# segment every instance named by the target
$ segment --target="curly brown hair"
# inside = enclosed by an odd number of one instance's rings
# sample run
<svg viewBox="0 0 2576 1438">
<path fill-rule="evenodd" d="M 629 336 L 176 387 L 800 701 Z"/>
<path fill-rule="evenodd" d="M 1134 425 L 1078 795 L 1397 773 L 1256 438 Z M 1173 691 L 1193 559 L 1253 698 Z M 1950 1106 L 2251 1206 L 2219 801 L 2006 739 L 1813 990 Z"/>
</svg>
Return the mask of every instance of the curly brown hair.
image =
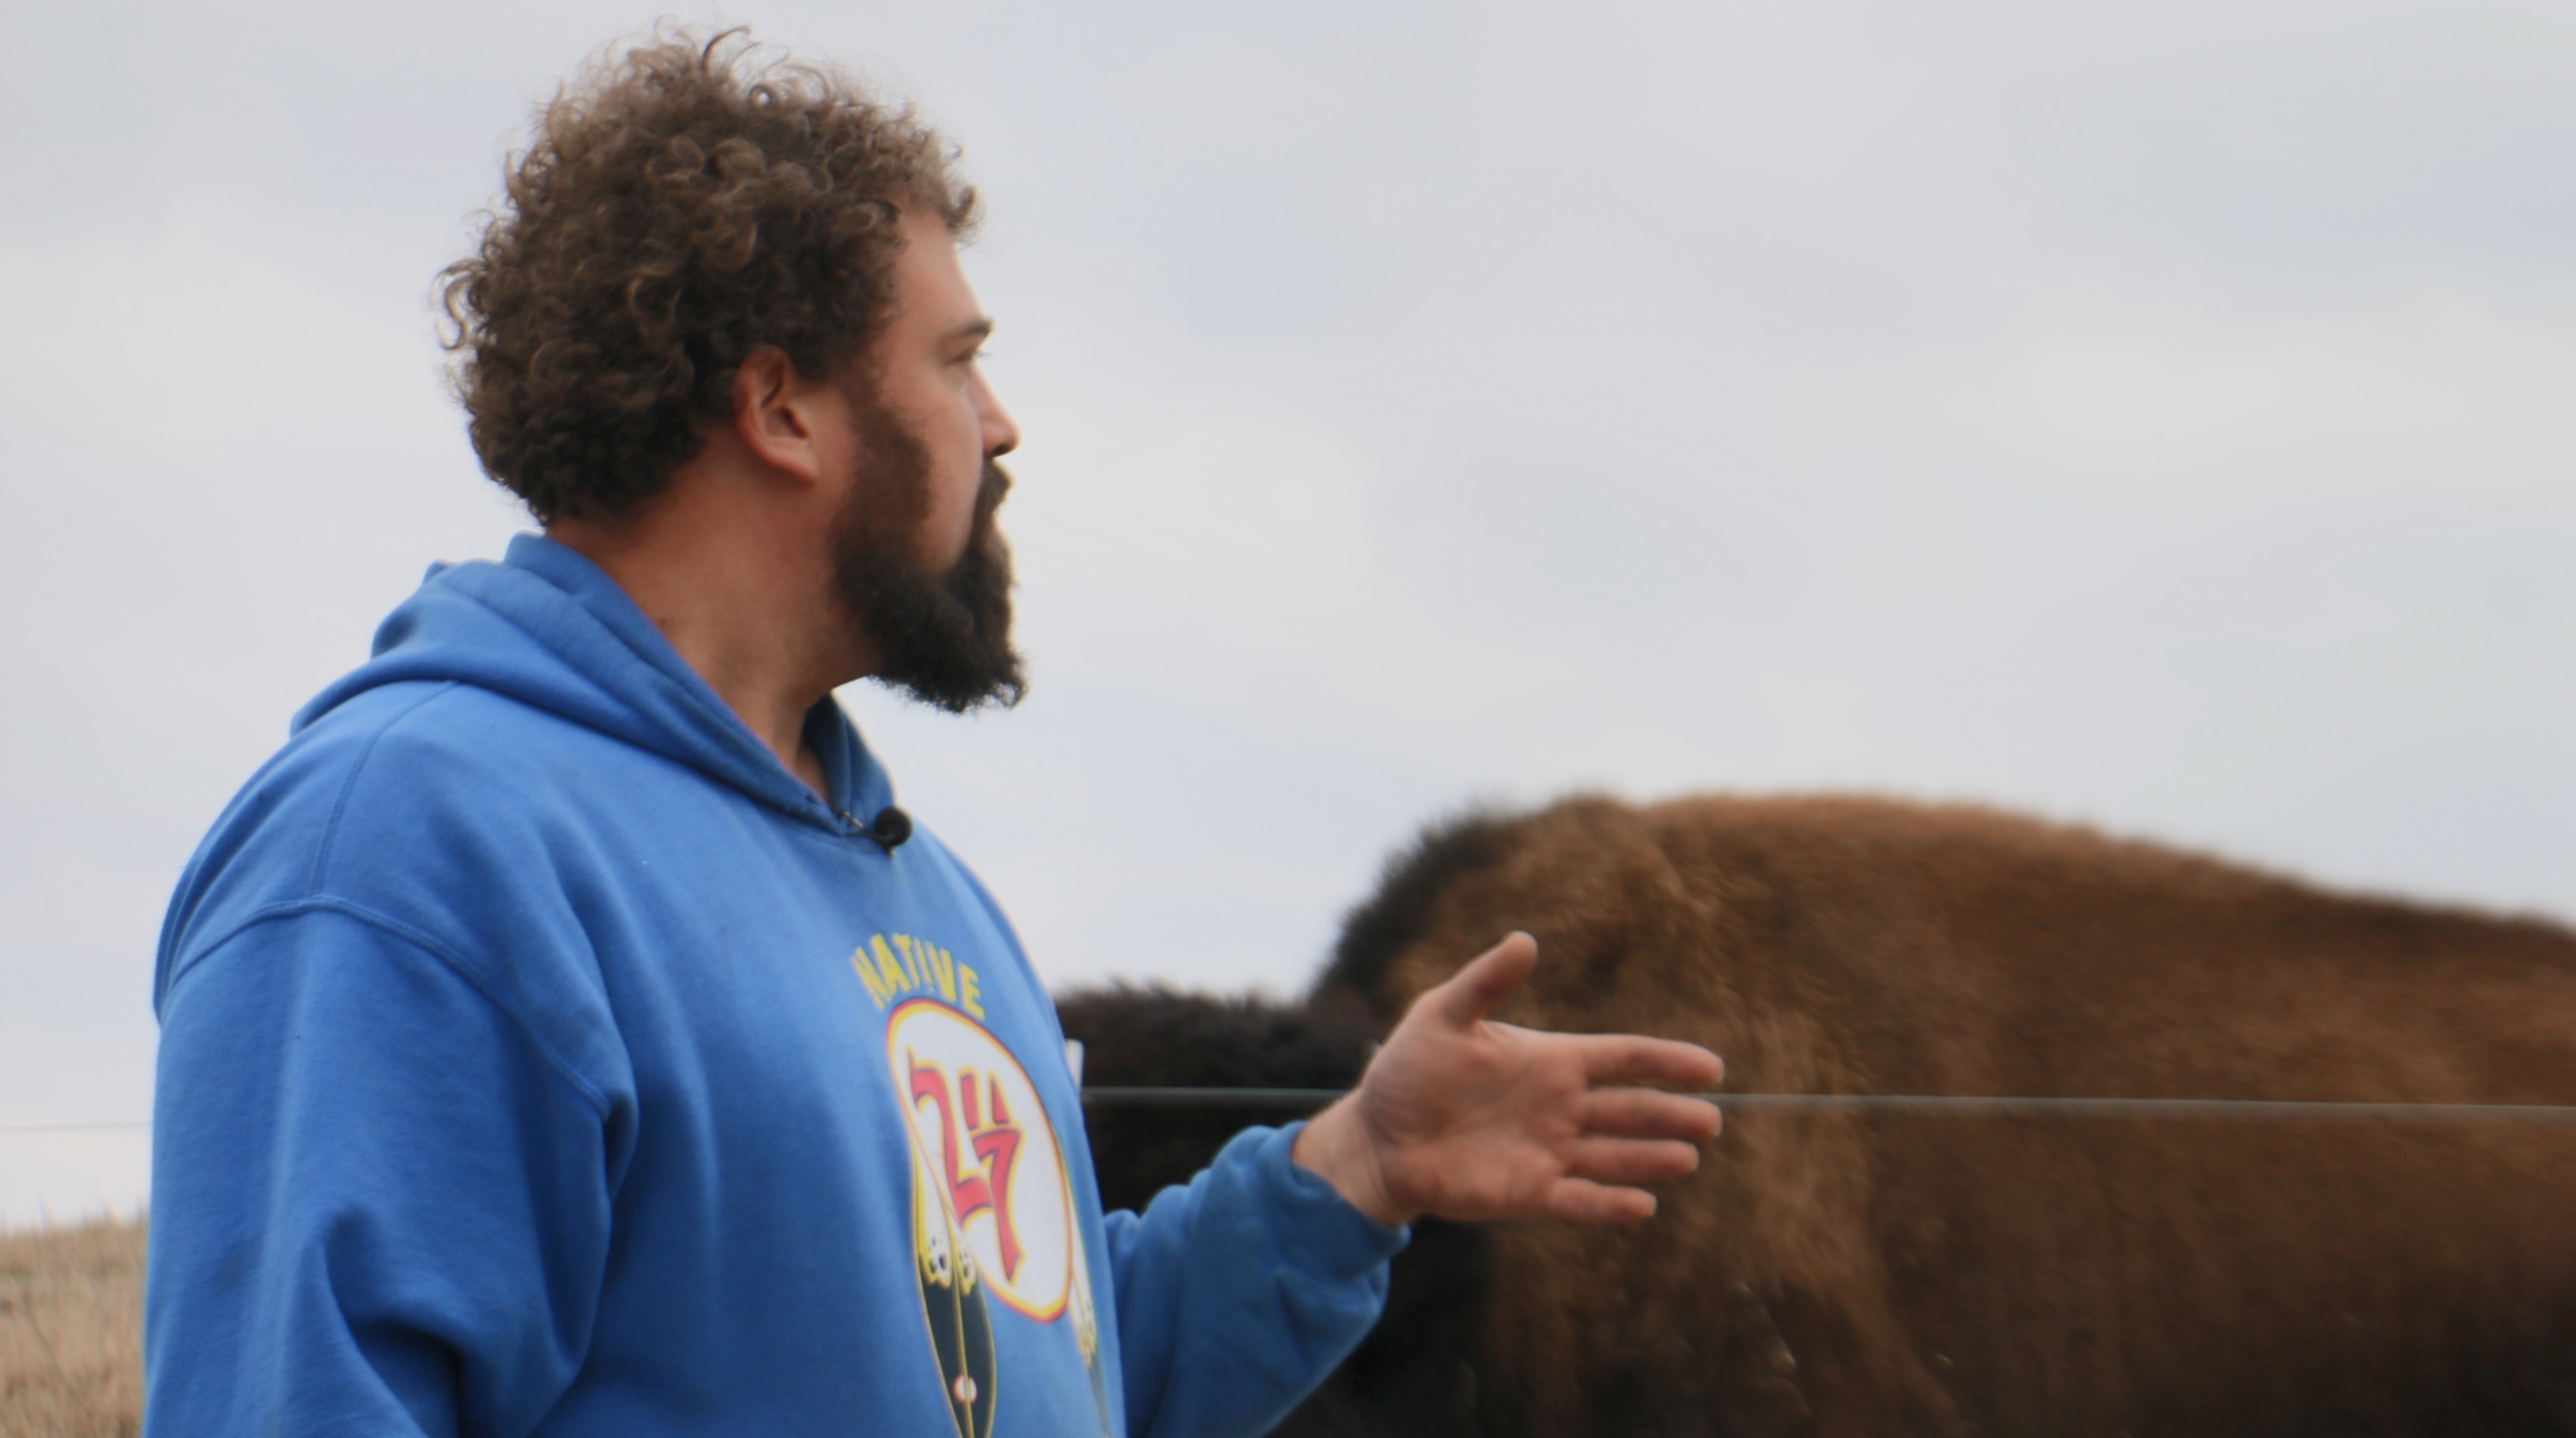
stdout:
<svg viewBox="0 0 2576 1438">
<path fill-rule="evenodd" d="M 507 162 L 504 205 L 487 215 L 473 254 L 442 271 L 438 289 L 452 328 L 441 341 L 459 356 L 451 375 L 476 452 L 489 475 L 518 494 L 541 523 L 563 516 L 618 520 L 651 497 L 703 444 L 704 425 L 729 418 L 734 370 L 757 347 L 775 347 L 806 375 L 834 374 L 860 355 L 889 307 L 904 206 L 936 213 L 961 240 L 976 220 L 976 194 L 953 174 L 955 150 L 907 107 L 889 107 L 834 70 L 780 59 L 756 64 L 745 29 L 704 37 L 668 27 L 604 51 L 538 112 L 530 145 Z"/>
</svg>

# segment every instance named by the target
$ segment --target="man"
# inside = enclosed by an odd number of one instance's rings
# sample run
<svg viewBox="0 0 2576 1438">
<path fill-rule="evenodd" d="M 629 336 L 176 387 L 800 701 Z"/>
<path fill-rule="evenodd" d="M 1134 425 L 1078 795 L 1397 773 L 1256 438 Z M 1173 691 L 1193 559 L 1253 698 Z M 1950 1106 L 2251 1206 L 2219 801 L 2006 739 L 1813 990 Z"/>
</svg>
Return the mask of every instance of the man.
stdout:
<svg viewBox="0 0 2576 1438">
<path fill-rule="evenodd" d="M 321 694 L 211 832 L 173 898 L 156 980 L 163 1035 L 147 1324 L 147 1429 L 157 1438 L 207 1434 L 1253 1434 L 1275 1421 L 1353 1345 L 1376 1315 L 1388 1257 L 1416 1214 L 1639 1219 L 1653 1204 L 1634 1184 L 1687 1172 L 1717 1119 L 1710 1105 L 1625 1084 L 1714 1082 L 1714 1056 L 1646 1038 L 1541 1036 L 1483 1021 L 1537 957 L 1516 935 L 1427 997 L 1391 1036 L 1358 1091 L 1307 1124 L 1245 1133 L 1204 1174 L 1135 1214 L 1100 1215 L 1053 1011 L 997 906 L 932 834 L 912 828 L 831 690 L 869 676 L 954 711 L 1018 697 L 1007 550 L 994 524 L 1017 432 L 976 369 L 985 321 L 956 261 L 975 211 L 940 139 L 820 70 L 747 66 L 739 43 L 660 37 L 611 56 L 548 107 L 477 252 L 447 277 L 477 454 L 545 525 L 496 563 L 440 568 L 381 628 L 374 659 Z"/>
</svg>

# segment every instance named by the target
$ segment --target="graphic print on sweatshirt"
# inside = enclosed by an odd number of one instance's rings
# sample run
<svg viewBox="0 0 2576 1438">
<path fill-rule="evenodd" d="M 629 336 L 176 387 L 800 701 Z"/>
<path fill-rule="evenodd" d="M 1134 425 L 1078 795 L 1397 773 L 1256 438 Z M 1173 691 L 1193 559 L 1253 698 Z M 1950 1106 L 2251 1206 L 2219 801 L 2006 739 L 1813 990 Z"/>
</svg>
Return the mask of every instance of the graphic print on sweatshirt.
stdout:
<svg viewBox="0 0 2576 1438">
<path fill-rule="evenodd" d="M 928 1332 L 959 1438 L 989 1438 L 998 1393 L 995 1323 L 1066 1324 L 1088 1374 L 1105 1431 L 1108 1420 L 1107 1383 L 1084 1251 L 1061 1144 L 1025 1067 L 984 1023 L 980 975 L 944 949 L 911 935 L 877 934 L 850 958 L 869 996 L 886 1015 L 885 1048 L 894 1092 L 904 1105 L 912 1140 L 912 1253 Z"/>
</svg>

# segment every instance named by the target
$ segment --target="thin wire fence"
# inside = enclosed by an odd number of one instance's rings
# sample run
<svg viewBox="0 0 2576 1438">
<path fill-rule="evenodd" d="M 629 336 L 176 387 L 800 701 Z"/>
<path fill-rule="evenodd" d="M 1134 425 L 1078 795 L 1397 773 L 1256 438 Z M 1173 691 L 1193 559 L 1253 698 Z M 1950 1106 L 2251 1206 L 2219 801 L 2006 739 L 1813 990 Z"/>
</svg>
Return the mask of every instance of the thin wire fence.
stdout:
<svg viewBox="0 0 2576 1438">
<path fill-rule="evenodd" d="M 1942 1117 L 2095 1118 L 2150 1121 L 2576 1125 L 2576 1105 L 1971 1095 L 1856 1095 L 1744 1092 L 1690 1094 L 1730 1111 Z M 1150 1086 L 1087 1086 L 1080 1092 L 1086 1108 L 1235 1110 L 1245 1112 L 1302 1114 L 1317 1111 L 1344 1095 L 1341 1089 Z M 149 1119 L 105 1122 L 0 1125 L 0 1135 L 148 1130 Z"/>
<path fill-rule="evenodd" d="M 1726 1110 L 1956 1117 L 2099 1118 L 2146 1120 L 2361 1123 L 2504 1123 L 2576 1126 L 2576 1105 L 2299 1101 L 2157 1098 L 1906 1095 L 1833 1095 L 1742 1092 L 1694 1094 Z M 1096 1108 L 1207 1108 L 1270 1112 L 1312 1112 L 1342 1096 L 1343 1090 L 1312 1088 L 1266 1088 L 1094 1086 L 1083 1089 L 1084 1104 Z"/>
</svg>

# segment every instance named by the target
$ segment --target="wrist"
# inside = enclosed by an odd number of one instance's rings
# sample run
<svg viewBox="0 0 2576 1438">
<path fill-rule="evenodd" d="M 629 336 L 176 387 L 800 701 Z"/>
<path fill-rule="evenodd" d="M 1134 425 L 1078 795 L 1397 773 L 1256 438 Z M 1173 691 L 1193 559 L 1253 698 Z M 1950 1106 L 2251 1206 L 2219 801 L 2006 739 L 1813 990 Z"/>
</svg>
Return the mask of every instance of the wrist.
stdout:
<svg viewBox="0 0 2576 1438">
<path fill-rule="evenodd" d="M 1356 1109 L 1356 1095 L 1347 1095 L 1310 1120 L 1299 1133 L 1289 1155 L 1293 1163 L 1323 1179 L 1346 1202 L 1377 1223 L 1390 1228 L 1401 1227 L 1420 1215 L 1395 1202 L 1387 1191 L 1373 1141 Z"/>
</svg>

